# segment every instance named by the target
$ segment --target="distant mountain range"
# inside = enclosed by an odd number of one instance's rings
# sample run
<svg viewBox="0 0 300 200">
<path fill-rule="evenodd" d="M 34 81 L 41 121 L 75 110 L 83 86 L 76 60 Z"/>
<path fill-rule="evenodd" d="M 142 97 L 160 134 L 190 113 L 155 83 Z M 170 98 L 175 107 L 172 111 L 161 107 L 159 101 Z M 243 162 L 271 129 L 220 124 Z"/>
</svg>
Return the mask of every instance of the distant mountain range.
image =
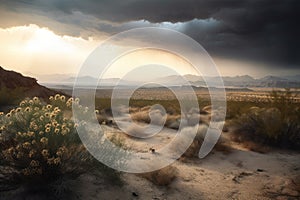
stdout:
<svg viewBox="0 0 300 200">
<path fill-rule="evenodd" d="M 280 88 L 291 87 L 300 87 L 300 75 L 288 76 L 266 76 L 262 78 L 256 79 L 248 75 L 243 75 L 241 76 L 226 76 L 222 77 L 223 81 L 225 87 L 276 87 Z M 205 80 L 203 77 L 189 74 L 182 77 L 177 75 L 173 75 L 154 79 L 152 84 L 148 84 L 153 87 L 158 86 L 153 83 L 159 83 L 168 86 L 180 86 L 188 84 L 195 86 L 206 86 L 206 80 L 211 83 L 215 86 L 220 86 L 218 77 L 205 77 Z M 73 76 L 58 76 L 57 80 L 53 79 L 50 83 L 42 80 L 38 81 L 46 85 L 63 85 L 72 86 L 76 79 L 78 85 L 86 86 L 90 86 L 98 84 L 98 79 L 90 76 L 83 76 L 77 78 Z M 106 79 L 102 79 L 97 86 L 113 86 L 117 85 L 124 86 L 135 86 L 140 84 L 144 84 L 143 81 L 135 81 L 125 80 L 117 78 L 110 78 Z"/>
<path fill-rule="evenodd" d="M 90 86 L 98 84 L 98 79 L 93 77 L 87 76 L 79 77 L 59 75 L 45 75 L 52 82 L 48 83 L 39 82 L 44 84 L 39 84 L 35 78 L 27 77 L 14 71 L 10 71 L 3 69 L 0 65 L 0 111 L 6 105 L 13 105 L 26 97 L 32 97 L 37 96 L 47 100 L 49 96 L 56 94 L 58 92 L 42 85 L 48 86 L 52 88 L 49 84 L 53 86 L 56 85 L 58 89 L 62 89 L 61 85 L 70 89 L 71 89 L 76 79 L 79 86 Z M 282 88 L 287 87 L 300 88 L 300 75 L 288 76 L 268 76 L 258 79 L 252 77 L 247 75 L 242 76 L 237 76 L 231 77 L 227 76 L 222 78 L 226 89 L 241 89 L 245 90 L 252 87 L 275 87 Z M 175 75 L 157 78 L 143 87 L 162 87 L 159 84 L 167 86 L 183 86 L 190 84 L 196 89 L 204 88 L 206 84 L 203 77 L 192 75 L 184 75 L 183 77 Z M 123 80 L 118 78 L 110 78 L 108 79 L 102 79 L 98 85 L 102 87 L 111 87 L 117 85 L 128 87 L 134 87 L 141 84 L 147 84 L 140 81 L 141 82 L 127 80 Z M 219 79 L 218 77 L 217 77 L 205 77 L 205 80 L 215 84 L 216 87 Z"/>
<path fill-rule="evenodd" d="M 280 88 L 291 87 L 300 87 L 300 75 L 290 76 L 279 77 L 275 76 L 266 76 L 262 78 L 258 79 L 256 79 L 248 75 L 244 75 L 242 76 L 226 77 L 222 77 L 225 86 L 228 87 L 276 87 Z M 198 80 L 200 81 L 192 82 L 193 85 L 205 85 L 205 82 L 202 80 Z M 214 79 L 217 79 L 214 77 L 206 77 L 208 81 L 214 83 Z"/>
</svg>

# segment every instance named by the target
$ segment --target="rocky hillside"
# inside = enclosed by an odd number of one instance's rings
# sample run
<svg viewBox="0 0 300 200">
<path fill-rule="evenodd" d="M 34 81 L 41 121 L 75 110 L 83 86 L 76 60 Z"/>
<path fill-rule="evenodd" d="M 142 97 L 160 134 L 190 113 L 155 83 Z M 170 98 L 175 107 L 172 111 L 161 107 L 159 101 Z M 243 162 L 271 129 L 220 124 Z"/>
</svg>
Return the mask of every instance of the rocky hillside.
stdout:
<svg viewBox="0 0 300 200">
<path fill-rule="evenodd" d="M 44 99 L 48 99 L 50 95 L 54 95 L 58 92 L 51 90 L 45 87 L 38 84 L 36 79 L 30 77 L 26 77 L 19 73 L 13 71 L 9 71 L 4 69 L 0 66 L 0 105 L 12 105 L 17 103 L 22 99 L 26 97 L 32 97 L 36 96 L 41 98 Z"/>
</svg>

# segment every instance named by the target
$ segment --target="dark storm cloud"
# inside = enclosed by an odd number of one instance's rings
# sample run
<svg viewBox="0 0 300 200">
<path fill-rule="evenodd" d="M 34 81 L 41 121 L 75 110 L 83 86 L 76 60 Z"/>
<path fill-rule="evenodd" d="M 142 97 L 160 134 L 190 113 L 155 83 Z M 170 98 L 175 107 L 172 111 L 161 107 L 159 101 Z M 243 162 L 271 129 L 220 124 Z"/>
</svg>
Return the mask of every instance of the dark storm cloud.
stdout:
<svg viewBox="0 0 300 200">
<path fill-rule="evenodd" d="M 211 15 L 212 15 L 222 8 L 229 8 L 242 6 L 242 1 L 234 0 L 217 1 L 213 0 L 208 1 L 204 0 L 137 0 L 84 0 L 86 1 L 78 0 L 0 0 L 0 2 L 3 2 L 11 8 L 22 7 L 31 7 L 34 9 L 39 9 L 46 12 L 53 11 L 60 11 L 66 14 L 71 14 L 75 11 L 79 11 L 83 13 L 95 16 L 101 19 L 116 22 L 126 22 L 136 20 L 142 20 L 144 19 L 155 23 L 165 21 L 174 22 L 191 20 L 195 18 L 202 18 L 204 19 Z"/>
<path fill-rule="evenodd" d="M 300 30 L 298 22 L 300 18 L 300 1 L 296 0 L 200 0 L 126 0 L 119 1 L 105 0 L 100 1 L 98 0 L 33 0 L 29 1 L 21 0 L 14 1 L 0 0 L 1 4 L 5 9 L 14 11 L 47 16 L 51 19 L 67 25 L 69 34 L 71 25 L 74 26 L 74 34 L 78 33 L 79 28 L 93 32 L 105 32 L 109 34 L 135 27 L 148 26 L 164 26 L 184 32 L 198 41 L 207 49 L 209 54 L 237 59 L 242 59 L 266 63 L 266 65 L 283 66 L 285 67 L 299 69 L 300 63 L 300 52 L 299 41 Z M 64 27 L 54 27 L 56 32 L 64 32 Z M 173 22 L 169 25 L 161 22 Z M 84 18 L 89 15 L 89 19 Z M 147 20 L 145 22 L 138 20 Z"/>
</svg>

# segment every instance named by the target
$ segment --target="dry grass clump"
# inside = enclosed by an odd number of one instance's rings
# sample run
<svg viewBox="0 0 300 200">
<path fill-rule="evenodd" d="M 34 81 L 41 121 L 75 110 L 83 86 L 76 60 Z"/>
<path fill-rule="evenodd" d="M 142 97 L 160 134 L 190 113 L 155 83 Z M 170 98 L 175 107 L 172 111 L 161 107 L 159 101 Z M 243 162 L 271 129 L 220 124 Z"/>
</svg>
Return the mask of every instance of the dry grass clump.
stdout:
<svg viewBox="0 0 300 200">
<path fill-rule="evenodd" d="M 180 125 L 180 115 L 169 115 L 168 113 L 166 121 L 165 126 L 169 128 L 178 130 Z"/>
<path fill-rule="evenodd" d="M 192 158 L 197 157 L 201 146 L 203 141 L 202 142 L 197 140 L 194 140 L 187 150 L 186 150 L 182 156 L 184 158 Z"/>
<path fill-rule="evenodd" d="M 206 125 L 202 124 L 203 125 L 199 125 L 195 138 L 194 138 L 192 143 L 189 147 L 184 153 L 182 156 L 183 157 L 190 158 L 197 157 L 201 146 L 205 137 L 208 127 Z M 188 137 L 192 137 L 191 133 L 190 135 L 188 129 L 185 129 L 184 132 L 187 136 Z M 177 145 L 181 145 L 179 144 L 175 145 L 178 147 Z M 180 147 L 179 149 L 181 149 Z"/>
<path fill-rule="evenodd" d="M 178 171 L 176 167 L 172 166 L 168 166 L 166 167 L 156 171 L 145 173 L 138 175 L 152 182 L 153 184 L 161 186 L 166 186 L 170 184 L 174 181 L 178 174 Z"/>
<path fill-rule="evenodd" d="M 193 141 L 186 151 L 183 154 L 180 159 L 180 160 L 184 161 L 186 157 L 187 158 L 191 158 L 198 157 L 198 154 L 208 129 L 208 126 L 204 124 L 200 124 L 197 131 L 196 135 L 193 140 Z M 232 152 L 232 148 L 230 145 L 229 141 L 221 137 L 218 141 L 214 147 L 214 150 L 227 154 Z M 174 151 L 179 153 L 183 151 L 184 147 L 182 146 L 185 144 L 179 141 L 173 145 Z M 191 127 L 183 129 L 183 134 L 187 137 L 193 137 L 190 133 L 192 130 L 194 128 Z"/>
<path fill-rule="evenodd" d="M 131 113 L 131 117 L 133 121 L 135 121 L 149 124 L 150 123 L 152 118 L 152 124 L 157 125 L 164 125 L 164 126 L 169 128 L 178 130 L 180 126 L 181 120 L 181 116 L 177 114 L 171 115 L 173 114 L 169 114 L 163 115 L 163 113 L 159 110 L 153 110 L 149 109 L 152 107 L 148 106 L 147 106 L 140 109 L 133 109 L 133 112 Z M 200 117 L 198 113 L 193 113 L 188 116 L 188 120 L 184 120 L 183 125 L 184 126 L 193 126 L 200 122 Z"/>
<path fill-rule="evenodd" d="M 146 107 L 144 107 L 139 110 L 135 112 L 131 113 L 131 116 L 132 120 L 149 124 L 150 123 L 154 124 L 155 125 L 164 125 L 164 123 L 167 117 L 166 115 L 161 109 L 157 108 L 152 108 L 148 106 Z"/>
<path fill-rule="evenodd" d="M 131 113 L 131 117 L 133 121 L 141 122 L 146 123 L 150 123 L 151 120 L 149 114 L 149 110 L 141 110 L 137 112 Z"/>
</svg>

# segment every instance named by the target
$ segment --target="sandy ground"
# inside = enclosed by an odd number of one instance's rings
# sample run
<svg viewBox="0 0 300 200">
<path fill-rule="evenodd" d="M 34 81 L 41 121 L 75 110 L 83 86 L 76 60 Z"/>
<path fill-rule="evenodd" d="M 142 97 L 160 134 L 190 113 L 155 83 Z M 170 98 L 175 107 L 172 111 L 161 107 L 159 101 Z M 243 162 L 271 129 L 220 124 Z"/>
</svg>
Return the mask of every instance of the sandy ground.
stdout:
<svg viewBox="0 0 300 200">
<path fill-rule="evenodd" d="M 225 155 L 219 152 L 213 153 L 208 157 L 203 160 L 194 159 L 184 163 L 178 161 L 172 165 L 177 167 L 179 171 L 177 179 L 167 187 L 157 186 L 142 178 L 133 174 L 124 174 L 123 177 L 125 184 L 122 188 L 109 186 L 101 184 L 97 185 L 92 183 L 93 177 L 82 177 L 87 183 L 86 189 L 82 193 L 83 199 L 179 199 L 259 199 L 300 199 L 299 192 L 293 189 L 293 185 L 297 174 L 299 175 L 299 154 L 277 152 L 275 153 L 263 154 L 238 150 L 229 155 Z M 258 172 L 257 169 L 263 169 L 263 172 Z M 133 193 L 138 195 L 136 198 Z"/>
<path fill-rule="evenodd" d="M 83 175 L 76 181 L 74 190 L 77 195 L 78 199 L 91 200 L 133 200 L 137 199 L 144 200 L 163 200 L 208 199 L 229 199 L 252 200 L 262 200 L 266 199 L 289 200 L 300 199 L 299 186 L 296 189 L 296 183 L 299 184 L 300 167 L 299 162 L 300 154 L 292 152 L 278 151 L 263 154 L 237 149 L 231 153 L 226 155 L 221 152 L 213 152 L 204 159 L 195 158 L 186 160 L 185 162 L 177 161 L 173 164 L 178 170 L 177 178 L 168 186 L 157 186 L 145 179 L 135 174 L 130 174 L 126 173 L 121 176 L 125 184 L 122 187 L 104 183 L 102 179 L 98 179 L 94 176 L 88 175 Z M 41 199 L 40 196 L 29 198 L 19 196 L 15 199 L 37 200 Z"/>
<path fill-rule="evenodd" d="M 95 183 L 95 177 L 85 176 L 80 178 L 85 187 L 80 191 L 82 199 L 166 199 L 243 199 L 247 200 L 256 199 L 300 199 L 300 153 L 290 151 L 274 150 L 266 154 L 262 154 L 250 151 L 238 144 L 230 141 L 233 148 L 232 152 L 226 155 L 222 152 L 212 151 L 205 159 L 193 158 L 186 159 L 184 162 L 177 161 L 173 164 L 178 170 L 177 178 L 168 186 L 157 186 L 145 179 L 133 174 L 123 174 L 124 186 L 122 187 L 113 186 L 101 183 Z M 169 140 L 174 131 L 164 130 L 164 135 L 156 135 L 147 142 L 136 140 L 131 140 L 135 145 L 137 151 L 143 152 L 147 152 L 147 149 L 154 146 L 160 142 L 163 143 Z"/>
</svg>

